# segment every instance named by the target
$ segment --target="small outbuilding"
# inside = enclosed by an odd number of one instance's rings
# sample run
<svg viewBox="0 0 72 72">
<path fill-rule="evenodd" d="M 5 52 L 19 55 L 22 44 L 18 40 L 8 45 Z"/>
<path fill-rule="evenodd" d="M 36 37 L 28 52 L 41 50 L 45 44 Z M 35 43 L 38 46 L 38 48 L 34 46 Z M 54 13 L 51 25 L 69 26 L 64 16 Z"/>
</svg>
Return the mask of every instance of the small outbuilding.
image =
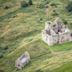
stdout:
<svg viewBox="0 0 72 72">
<path fill-rule="evenodd" d="M 15 63 L 15 67 L 18 69 L 22 69 L 24 66 L 30 62 L 30 56 L 28 52 L 27 51 L 19 57 L 16 61 Z"/>
</svg>

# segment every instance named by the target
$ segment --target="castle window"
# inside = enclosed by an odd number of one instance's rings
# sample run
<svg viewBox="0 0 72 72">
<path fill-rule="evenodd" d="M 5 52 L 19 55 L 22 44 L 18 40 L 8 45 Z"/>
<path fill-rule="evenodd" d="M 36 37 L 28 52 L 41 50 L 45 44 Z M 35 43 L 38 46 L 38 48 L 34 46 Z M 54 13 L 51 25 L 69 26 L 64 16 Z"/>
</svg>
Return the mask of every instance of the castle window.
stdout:
<svg viewBox="0 0 72 72">
<path fill-rule="evenodd" d="M 56 25 L 53 25 L 53 27 L 56 27 Z"/>
<path fill-rule="evenodd" d="M 21 64 L 18 64 L 18 68 L 20 65 Z"/>
<path fill-rule="evenodd" d="M 47 24 L 52 24 L 50 22 Z"/>
<path fill-rule="evenodd" d="M 71 36 L 72 38 L 72 34 L 71 32 Z"/>
</svg>

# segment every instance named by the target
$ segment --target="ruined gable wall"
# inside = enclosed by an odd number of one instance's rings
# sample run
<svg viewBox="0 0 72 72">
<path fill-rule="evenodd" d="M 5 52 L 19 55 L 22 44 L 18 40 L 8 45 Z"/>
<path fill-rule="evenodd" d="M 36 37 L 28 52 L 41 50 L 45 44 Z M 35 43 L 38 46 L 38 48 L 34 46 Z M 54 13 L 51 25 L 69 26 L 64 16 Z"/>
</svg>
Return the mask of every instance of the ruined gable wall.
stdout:
<svg viewBox="0 0 72 72">
<path fill-rule="evenodd" d="M 44 32 L 42 32 L 42 40 L 49 45 L 53 45 L 53 39 L 52 35 L 49 35 Z"/>
<path fill-rule="evenodd" d="M 53 44 L 57 44 L 58 42 L 59 36 L 57 34 L 52 36 L 53 38 Z"/>
<path fill-rule="evenodd" d="M 65 42 L 71 41 L 71 33 L 69 32 L 65 33 L 63 33 L 59 35 L 59 43 L 61 44 Z"/>
</svg>

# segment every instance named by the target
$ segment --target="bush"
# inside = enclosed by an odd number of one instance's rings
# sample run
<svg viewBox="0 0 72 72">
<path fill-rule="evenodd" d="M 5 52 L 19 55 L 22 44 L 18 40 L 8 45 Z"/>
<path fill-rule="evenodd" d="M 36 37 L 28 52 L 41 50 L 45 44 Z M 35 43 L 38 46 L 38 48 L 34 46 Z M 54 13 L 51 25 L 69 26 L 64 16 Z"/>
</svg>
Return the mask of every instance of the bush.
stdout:
<svg viewBox="0 0 72 72">
<path fill-rule="evenodd" d="M 5 45 L 4 50 L 7 50 L 8 48 L 8 46 L 6 46 Z"/>
<path fill-rule="evenodd" d="M 13 5 L 13 4 L 9 2 L 4 4 L 3 3 L 3 7 L 4 9 L 8 9 L 12 7 Z"/>
<path fill-rule="evenodd" d="M 25 1 L 21 1 L 21 7 L 28 7 L 28 3 Z"/>
<path fill-rule="evenodd" d="M 0 52 L 0 59 L 4 57 L 2 52 L 1 54 Z"/>
<path fill-rule="evenodd" d="M 63 23 L 66 25 L 69 23 L 65 20 L 63 20 Z"/>
<path fill-rule="evenodd" d="M 59 14 L 55 11 L 57 10 L 53 10 L 52 16 L 58 16 Z"/>
<path fill-rule="evenodd" d="M 28 2 L 29 5 L 33 5 L 33 4 L 32 0 L 29 0 L 29 4 Z"/>
<path fill-rule="evenodd" d="M 56 7 L 58 6 L 54 3 L 51 3 L 50 6 L 52 6 Z"/>
<path fill-rule="evenodd" d="M 39 69 L 34 72 L 44 72 L 40 69 Z"/>
<path fill-rule="evenodd" d="M 51 2 L 47 1 L 46 4 L 49 4 Z"/>
<path fill-rule="evenodd" d="M 10 7 L 9 6 L 5 6 L 4 9 L 9 9 Z"/>
<path fill-rule="evenodd" d="M 49 6 L 47 5 L 45 5 L 45 8 L 49 8 Z"/>
<path fill-rule="evenodd" d="M 0 72 L 4 72 L 4 70 L 0 70 Z"/>
<path fill-rule="evenodd" d="M 69 28 L 71 28 L 72 30 L 72 23 L 69 23 Z"/>
<path fill-rule="evenodd" d="M 37 8 L 41 8 L 40 9 L 44 8 L 44 5 L 43 4 L 39 4 L 38 6 L 37 4 Z"/>
<path fill-rule="evenodd" d="M 68 4 L 68 6 L 66 8 L 68 12 L 72 12 L 72 2 L 71 0 Z"/>
</svg>

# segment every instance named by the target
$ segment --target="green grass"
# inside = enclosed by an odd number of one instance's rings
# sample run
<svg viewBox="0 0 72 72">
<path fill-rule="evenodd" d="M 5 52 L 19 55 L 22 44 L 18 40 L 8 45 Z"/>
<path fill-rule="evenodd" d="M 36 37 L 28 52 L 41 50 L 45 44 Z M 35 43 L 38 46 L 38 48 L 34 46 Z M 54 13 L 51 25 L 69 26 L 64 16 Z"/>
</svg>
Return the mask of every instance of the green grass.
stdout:
<svg viewBox="0 0 72 72">
<path fill-rule="evenodd" d="M 72 66 L 72 62 L 67 62 L 69 63 L 64 63 L 61 67 L 54 70 L 53 72 L 72 72 L 72 68 L 71 70 Z"/>
<path fill-rule="evenodd" d="M 58 14 L 59 17 L 68 21 L 68 23 L 72 22 L 72 14 L 67 12 L 65 8 L 66 4 L 67 3 L 63 3 L 65 2 L 61 0 L 33 0 L 34 5 L 32 6 L 26 7 L 28 8 L 23 8 L 13 7 L 7 10 L 4 9 L 0 7 L 1 11 L 0 9 L 0 54 L 4 55 L 3 56 L 3 58 L 0 58 L 0 70 L 4 70 L 4 72 L 70 72 L 72 71 L 71 67 L 72 68 L 71 62 L 72 60 L 72 42 L 70 42 L 62 44 L 58 44 L 53 46 L 49 46 L 42 41 L 41 38 L 41 32 L 43 28 L 44 30 L 45 23 L 44 25 L 45 21 L 49 20 L 53 20 L 58 16 L 52 16 L 52 10 L 56 9 L 55 10 L 58 12 L 59 16 Z M 26 51 L 28 51 L 31 57 L 31 62 L 24 68 L 22 70 L 16 71 L 15 65 L 15 61 L 19 56 L 25 52 Z M 48 2 L 53 3 L 57 5 L 57 8 L 53 7 L 51 9 L 49 12 L 50 12 L 48 16 L 46 15 L 45 8 L 46 10 L 45 5 Z M 5 47 L 8 46 L 8 49 L 6 50 L 3 48 Z M 3 4 L 3 0 L 0 0 L 0 4 L 2 2 Z M 9 2 L 13 1 L 15 0 L 12 0 Z M 8 1 L 10 0 L 6 0 Z M 4 1 L 5 3 L 5 0 Z"/>
</svg>

